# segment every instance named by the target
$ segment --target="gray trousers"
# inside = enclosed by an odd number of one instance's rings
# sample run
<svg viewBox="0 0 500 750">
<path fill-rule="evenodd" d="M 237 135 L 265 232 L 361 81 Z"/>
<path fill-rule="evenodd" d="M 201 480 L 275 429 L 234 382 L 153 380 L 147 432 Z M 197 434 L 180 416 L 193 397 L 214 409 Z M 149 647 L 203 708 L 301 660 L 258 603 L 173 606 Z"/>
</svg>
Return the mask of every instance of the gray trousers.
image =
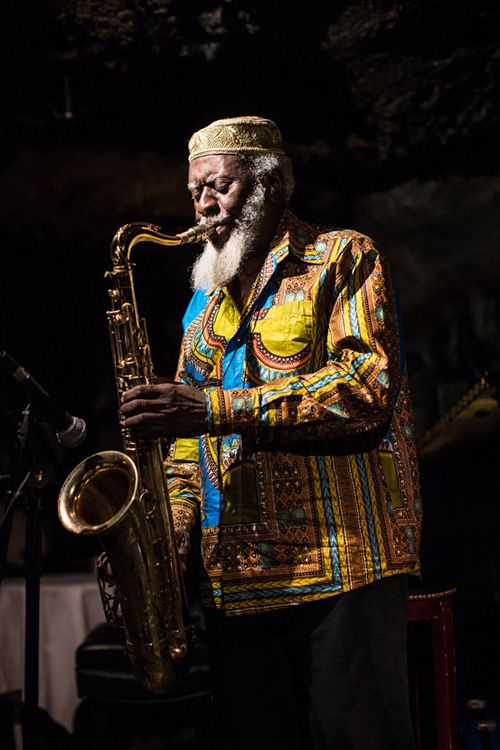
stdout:
<svg viewBox="0 0 500 750">
<path fill-rule="evenodd" d="M 228 617 L 210 610 L 206 612 L 207 630 L 214 682 L 214 722 L 220 750 L 390 750 L 413 750 L 414 743 L 408 703 L 406 632 L 407 624 L 407 576 L 396 575 L 342 595 L 261 615 Z"/>
</svg>

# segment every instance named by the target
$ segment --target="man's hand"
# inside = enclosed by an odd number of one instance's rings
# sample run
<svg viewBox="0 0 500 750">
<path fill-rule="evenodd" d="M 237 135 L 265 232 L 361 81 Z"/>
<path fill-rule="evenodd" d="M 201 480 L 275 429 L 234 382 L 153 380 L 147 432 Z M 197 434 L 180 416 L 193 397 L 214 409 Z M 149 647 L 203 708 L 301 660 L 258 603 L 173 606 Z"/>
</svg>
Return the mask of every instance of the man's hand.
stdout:
<svg viewBox="0 0 500 750">
<path fill-rule="evenodd" d="M 189 532 L 182 530 L 176 530 L 176 536 L 178 549 L 179 559 L 181 570 L 184 576 L 186 574 L 187 570 L 188 557 L 191 551 L 190 536 Z"/>
<path fill-rule="evenodd" d="M 123 393 L 120 408 L 123 426 L 131 430 L 141 439 L 155 438 L 190 437 L 201 435 L 207 431 L 207 410 L 204 392 L 186 385 L 173 383 L 162 383 L 151 385 L 143 385 L 135 387 Z"/>
</svg>

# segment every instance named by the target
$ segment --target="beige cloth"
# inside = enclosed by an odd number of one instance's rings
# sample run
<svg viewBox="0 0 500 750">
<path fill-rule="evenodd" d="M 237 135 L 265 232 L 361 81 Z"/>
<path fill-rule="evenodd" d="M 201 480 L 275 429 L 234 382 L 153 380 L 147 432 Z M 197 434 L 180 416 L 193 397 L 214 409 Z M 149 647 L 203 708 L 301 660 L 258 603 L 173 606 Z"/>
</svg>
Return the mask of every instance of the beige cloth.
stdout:
<svg viewBox="0 0 500 750">
<path fill-rule="evenodd" d="M 284 154 L 282 137 L 277 124 L 268 119 L 256 116 L 242 116 L 217 120 L 193 134 L 188 145 L 190 162 L 197 158 L 214 155 L 244 153 L 256 154 L 267 153 Z"/>
<path fill-rule="evenodd" d="M 75 671 L 75 651 L 91 629 L 104 620 L 101 602 L 95 578 L 92 574 L 67 574 L 63 575 L 49 575 L 42 578 L 40 597 L 40 645 L 39 704 L 57 722 L 72 730 L 73 715 L 77 702 Z M 22 689 L 24 681 L 24 643 L 25 587 L 24 579 L 5 579 L 0 587 L 0 694 Z"/>
</svg>

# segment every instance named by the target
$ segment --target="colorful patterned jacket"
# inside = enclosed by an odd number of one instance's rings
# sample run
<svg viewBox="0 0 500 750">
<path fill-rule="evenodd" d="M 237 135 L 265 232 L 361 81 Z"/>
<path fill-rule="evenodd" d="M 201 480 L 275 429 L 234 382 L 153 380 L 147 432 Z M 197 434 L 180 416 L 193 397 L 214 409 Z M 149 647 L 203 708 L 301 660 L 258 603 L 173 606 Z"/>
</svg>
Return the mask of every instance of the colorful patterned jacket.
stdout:
<svg viewBox="0 0 500 750">
<path fill-rule="evenodd" d="M 369 238 L 354 231 L 338 230 L 323 232 L 286 212 L 241 316 L 226 288 L 195 293 L 186 312 L 178 380 L 204 388 L 209 412 L 209 432 L 198 439 L 177 439 L 167 463 L 170 499 L 177 528 L 189 530 L 201 508 L 202 550 L 202 594 L 205 604 L 225 609 L 228 614 L 253 613 L 331 596 L 397 573 L 417 571 L 421 509 L 411 407 L 399 331 L 397 308 L 387 265 Z"/>
</svg>

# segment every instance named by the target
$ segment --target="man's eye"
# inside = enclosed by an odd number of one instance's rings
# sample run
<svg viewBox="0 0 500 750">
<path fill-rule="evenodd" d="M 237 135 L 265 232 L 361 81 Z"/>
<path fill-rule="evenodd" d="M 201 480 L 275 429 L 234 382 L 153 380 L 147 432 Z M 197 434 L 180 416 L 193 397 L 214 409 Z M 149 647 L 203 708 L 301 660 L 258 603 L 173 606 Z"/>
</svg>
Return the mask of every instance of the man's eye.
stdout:
<svg viewBox="0 0 500 750">
<path fill-rule="evenodd" d="M 231 182 L 226 180 L 220 180 L 222 181 L 217 181 L 214 183 L 214 187 L 217 192 L 222 193 L 226 193 L 228 190 L 231 184 Z"/>
</svg>

